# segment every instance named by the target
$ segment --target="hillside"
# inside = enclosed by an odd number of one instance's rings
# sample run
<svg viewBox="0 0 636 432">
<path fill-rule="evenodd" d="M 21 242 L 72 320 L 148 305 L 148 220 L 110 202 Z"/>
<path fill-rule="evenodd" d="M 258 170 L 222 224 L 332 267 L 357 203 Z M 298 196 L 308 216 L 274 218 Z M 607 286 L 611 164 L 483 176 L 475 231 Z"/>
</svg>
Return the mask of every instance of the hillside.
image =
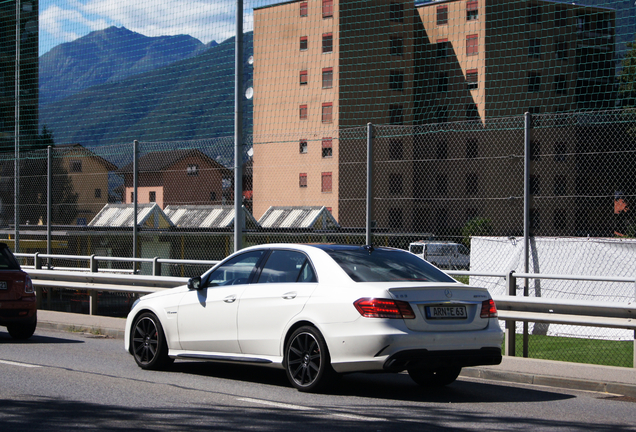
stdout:
<svg viewBox="0 0 636 432">
<path fill-rule="evenodd" d="M 120 81 L 89 87 L 67 98 L 41 106 L 40 123 L 54 132 L 56 144 L 79 143 L 86 147 L 131 142 L 136 139 L 142 141 L 189 140 L 233 135 L 234 111 L 234 37 L 193 57 L 144 73 L 132 76 Z M 253 53 L 252 32 L 244 34 L 244 82 L 251 86 L 252 66 L 247 63 L 247 58 Z M 244 100 L 244 129 L 247 134 L 252 132 L 252 100 Z"/>
<path fill-rule="evenodd" d="M 217 43 L 213 42 L 208 47 L 193 37 L 185 35 L 173 36 L 147 37 L 124 28 L 110 27 L 103 30 L 93 32 L 72 42 L 60 44 L 39 58 L 40 106 L 54 102 L 96 85 L 120 81 L 130 76 L 150 71 L 197 55 Z"/>
</svg>

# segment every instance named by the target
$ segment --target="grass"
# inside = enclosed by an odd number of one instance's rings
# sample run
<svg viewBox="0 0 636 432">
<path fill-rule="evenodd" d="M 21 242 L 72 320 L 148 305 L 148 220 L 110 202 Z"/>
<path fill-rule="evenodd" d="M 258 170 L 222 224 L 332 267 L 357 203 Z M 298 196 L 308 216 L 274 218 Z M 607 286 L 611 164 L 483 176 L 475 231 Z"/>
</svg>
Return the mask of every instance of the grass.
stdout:
<svg viewBox="0 0 636 432">
<path fill-rule="evenodd" d="M 465 284 L 469 284 L 469 276 L 465 275 L 453 275 L 455 276 L 450 276 L 452 277 L 459 282 Z"/>
<path fill-rule="evenodd" d="M 594 339 L 574 338 L 538 335 L 529 335 L 528 350 L 528 357 L 531 358 L 600 365 L 626 367 L 633 367 L 634 355 L 634 341 L 613 341 Z M 522 356 L 523 350 L 523 337 L 520 333 L 516 335 L 516 357 Z"/>
</svg>

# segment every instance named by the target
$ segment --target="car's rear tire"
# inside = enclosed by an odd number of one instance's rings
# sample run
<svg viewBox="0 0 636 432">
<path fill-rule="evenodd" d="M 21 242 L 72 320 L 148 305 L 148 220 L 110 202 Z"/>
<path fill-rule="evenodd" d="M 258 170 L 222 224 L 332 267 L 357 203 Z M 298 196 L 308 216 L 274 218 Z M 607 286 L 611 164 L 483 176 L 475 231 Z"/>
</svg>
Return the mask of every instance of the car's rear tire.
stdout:
<svg viewBox="0 0 636 432">
<path fill-rule="evenodd" d="M 285 352 L 285 367 L 287 376 L 291 384 L 300 391 L 305 392 L 314 392 L 323 390 L 333 383 L 337 375 L 331 365 L 330 358 L 325 340 L 319 331 L 313 327 L 309 326 L 305 326 L 299 328 L 293 332 L 286 345 Z"/>
<path fill-rule="evenodd" d="M 456 379 L 461 371 L 461 367 L 449 367 L 445 368 L 440 368 L 435 370 L 418 368 L 414 369 L 408 369 L 408 374 L 415 382 L 421 386 L 430 388 L 437 387 L 442 387 L 453 383 Z"/>
<path fill-rule="evenodd" d="M 7 330 L 12 338 L 18 340 L 25 340 L 30 338 L 34 333 L 36 329 L 37 325 L 37 316 L 34 316 L 33 321 L 30 323 L 12 324 L 7 326 Z"/>
<path fill-rule="evenodd" d="M 136 318 L 131 331 L 131 337 L 132 353 L 138 366 L 143 369 L 152 370 L 161 370 L 172 364 L 173 360 L 168 355 L 168 347 L 163 329 L 157 317 L 152 313 L 147 312 L 142 314 Z"/>
</svg>

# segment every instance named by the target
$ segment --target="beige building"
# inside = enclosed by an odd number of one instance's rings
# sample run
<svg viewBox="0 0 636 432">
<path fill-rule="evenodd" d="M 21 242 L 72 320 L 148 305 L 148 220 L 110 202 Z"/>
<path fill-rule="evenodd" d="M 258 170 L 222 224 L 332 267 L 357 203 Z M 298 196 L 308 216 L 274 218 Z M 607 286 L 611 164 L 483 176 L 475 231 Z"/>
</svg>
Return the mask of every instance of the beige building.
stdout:
<svg viewBox="0 0 636 432">
<path fill-rule="evenodd" d="M 375 216 L 377 226 L 403 232 L 457 233 L 468 219 L 481 215 L 492 219 L 497 232 L 517 233 L 521 227 L 511 225 L 501 210 L 502 199 L 520 195 L 523 170 L 518 171 L 520 161 L 501 160 L 500 155 L 523 154 L 523 130 L 502 124 L 499 131 L 496 118 L 522 115 L 528 111 L 539 115 L 594 108 L 609 108 L 612 92 L 615 13 L 611 10 L 540 0 L 524 2 L 505 0 L 441 0 L 414 7 L 412 2 L 395 1 L 308 0 L 283 3 L 254 9 L 254 217 L 259 218 L 270 206 L 302 205 L 327 206 L 342 227 L 359 227 L 364 225 L 366 158 L 364 127 L 368 122 L 386 126 L 375 130 Z M 545 157 L 533 163 L 535 184 L 540 177 L 544 193 L 558 191 L 558 199 L 539 201 L 532 214 L 559 218 L 560 232 L 566 232 L 579 210 L 563 197 L 574 194 L 574 185 L 579 181 L 573 159 Z M 534 146 L 544 153 L 570 153 L 581 148 L 572 131 L 557 127 L 537 133 Z M 522 201 L 506 202 L 509 212 L 518 213 L 522 208 Z M 461 127 L 449 132 L 446 122 L 468 121 Z M 517 181 L 502 181 L 502 172 Z"/>
</svg>

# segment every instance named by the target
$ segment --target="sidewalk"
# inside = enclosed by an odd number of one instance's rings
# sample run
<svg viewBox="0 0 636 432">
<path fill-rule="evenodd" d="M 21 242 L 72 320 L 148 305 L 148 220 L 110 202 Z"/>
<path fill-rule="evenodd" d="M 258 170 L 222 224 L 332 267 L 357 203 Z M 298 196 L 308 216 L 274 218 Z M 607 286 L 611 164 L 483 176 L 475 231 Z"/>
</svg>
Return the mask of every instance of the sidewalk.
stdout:
<svg viewBox="0 0 636 432">
<path fill-rule="evenodd" d="M 551 387 L 600 392 L 628 396 L 636 399 L 636 368 L 628 368 L 582 364 L 514 357 L 504 357 L 501 365 L 464 368 L 460 376 L 517 383 L 540 385 Z M 38 310 L 38 328 L 82 332 L 106 335 L 110 337 L 123 339 L 126 319 Z"/>
</svg>

